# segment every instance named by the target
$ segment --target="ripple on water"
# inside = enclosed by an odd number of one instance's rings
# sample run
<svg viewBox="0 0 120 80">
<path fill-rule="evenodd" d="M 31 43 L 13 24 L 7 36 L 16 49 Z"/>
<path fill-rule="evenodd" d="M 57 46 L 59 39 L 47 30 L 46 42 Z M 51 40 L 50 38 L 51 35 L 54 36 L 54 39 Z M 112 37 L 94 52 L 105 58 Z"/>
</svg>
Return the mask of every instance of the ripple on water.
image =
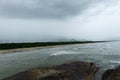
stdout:
<svg viewBox="0 0 120 80">
<path fill-rule="evenodd" d="M 38 50 L 32 51 L 21 52 L 17 52 L 12 54 L 8 54 L 0 55 L 0 79 L 7 77 L 19 72 L 30 69 L 31 68 L 41 66 L 48 66 L 61 64 L 65 62 L 75 61 L 79 60 L 80 61 L 93 62 L 97 64 L 100 68 L 100 69 L 96 76 L 96 80 L 99 80 L 101 76 L 100 76 L 104 71 L 105 70 L 109 68 L 112 68 L 119 65 L 120 63 L 120 42 L 109 42 L 105 43 L 81 44 L 73 45 L 59 46 L 50 48 L 46 48 Z"/>
</svg>

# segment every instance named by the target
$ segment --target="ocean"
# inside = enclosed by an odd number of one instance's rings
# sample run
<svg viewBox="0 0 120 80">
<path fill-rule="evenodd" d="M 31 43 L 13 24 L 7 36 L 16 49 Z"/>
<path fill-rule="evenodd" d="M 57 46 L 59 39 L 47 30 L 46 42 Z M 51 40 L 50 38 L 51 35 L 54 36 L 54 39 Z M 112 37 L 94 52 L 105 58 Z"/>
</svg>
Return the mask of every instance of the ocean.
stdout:
<svg viewBox="0 0 120 80">
<path fill-rule="evenodd" d="M 107 69 L 115 68 L 116 67 L 120 65 L 120 42 L 118 41 L 114 42 L 108 42 L 96 43 L 78 44 L 66 45 L 50 47 L 42 48 L 43 49 L 29 51 L 17 52 L 6 54 L 0 54 L 0 79 L 2 79 L 11 76 L 15 74 L 32 68 L 48 66 L 58 65 L 62 64 L 66 62 L 80 61 L 89 62 L 95 63 L 100 68 L 96 75 L 95 80 L 101 80 L 101 76 L 103 72 Z"/>
</svg>

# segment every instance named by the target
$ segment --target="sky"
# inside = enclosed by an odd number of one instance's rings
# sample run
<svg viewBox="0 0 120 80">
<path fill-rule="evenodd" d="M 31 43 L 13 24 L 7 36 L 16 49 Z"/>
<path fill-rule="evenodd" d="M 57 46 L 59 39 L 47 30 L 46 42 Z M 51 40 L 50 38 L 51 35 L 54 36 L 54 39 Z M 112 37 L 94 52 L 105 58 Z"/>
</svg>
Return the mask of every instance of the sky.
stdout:
<svg viewBox="0 0 120 80">
<path fill-rule="evenodd" d="M 51 41 L 61 41 L 74 39 L 75 40 L 93 40 L 91 41 L 99 40 L 97 41 L 104 40 L 113 40 L 120 39 L 120 0 L 0 0 L 0 42 L 32 42 Z"/>
</svg>

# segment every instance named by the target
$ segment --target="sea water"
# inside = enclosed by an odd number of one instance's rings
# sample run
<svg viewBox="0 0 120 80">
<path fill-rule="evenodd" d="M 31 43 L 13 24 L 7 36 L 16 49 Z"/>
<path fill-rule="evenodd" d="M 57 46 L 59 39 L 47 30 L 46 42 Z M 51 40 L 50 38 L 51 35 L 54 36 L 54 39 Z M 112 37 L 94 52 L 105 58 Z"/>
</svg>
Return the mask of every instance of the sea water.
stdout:
<svg viewBox="0 0 120 80">
<path fill-rule="evenodd" d="M 92 62 L 98 65 L 100 69 L 99 70 L 96 75 L 95 80 L 101 80 L 101 76 L 106 69 L 109 69 L 114 68 L 120 65 L 120 43 L 119 41 L 117 42 L 112 42 L 94 43 L 82 44 L 66 45 L 51 47 L 49 47 L 37 50 L 30 51 L 18 52 L 11 53 L 5 54 L 0 54 L 0 80 L 7 77 L 11 76 L 15 74 L 32 68 L 39 67 L 48 66 L 59 65 L 65 63 L 65 62 L 78 61 Z"/>
</svg>

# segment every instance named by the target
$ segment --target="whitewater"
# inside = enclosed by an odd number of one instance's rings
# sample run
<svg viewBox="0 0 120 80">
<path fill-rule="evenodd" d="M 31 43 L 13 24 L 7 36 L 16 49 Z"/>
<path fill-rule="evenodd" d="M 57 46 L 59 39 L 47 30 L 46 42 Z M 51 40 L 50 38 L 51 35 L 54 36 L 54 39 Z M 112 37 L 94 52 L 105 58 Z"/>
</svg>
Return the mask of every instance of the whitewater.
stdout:
<svg viewBox="0 0 120 80">
<path fill-rule="evenodd" d="M 100 68 L 96 75 L 95 80 L 100 80 L 101 78 L 102 73 L 107 69 L 115 68 L 116 67 L 120 65 L 120 42 L 118 41 L 116 42 L 112 42 L 94 43 L 80 44 L 56 46 L 52 47 L 48 47 L 36 50 L 28 51 L 19 52 L 15 52 L 7 54 L 0 54 L 0 79 L 2 79 L 20 72 L 33 68 L 46 66 L 50 66 L 62 64 L 66 62 L 79 61 L 91 62 L 96 64 Z"/>
</svg>

